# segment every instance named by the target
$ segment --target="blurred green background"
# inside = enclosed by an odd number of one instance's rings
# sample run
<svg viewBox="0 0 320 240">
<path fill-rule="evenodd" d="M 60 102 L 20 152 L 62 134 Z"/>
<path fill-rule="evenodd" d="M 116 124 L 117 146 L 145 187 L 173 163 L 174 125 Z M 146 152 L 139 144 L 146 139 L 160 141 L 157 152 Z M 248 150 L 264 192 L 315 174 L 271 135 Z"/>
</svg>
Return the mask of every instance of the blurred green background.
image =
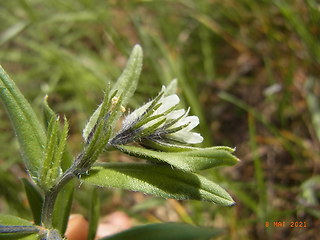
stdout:
<svg viewBox="0 0 320 240">
<path fill-rule="evenodd" d="M 101 101 L 106 83 L 116 81 L 134 44 L 140 43 L 144 50 L 144 65 L 139 87 L 131 104 L 131 109 L 155 96 L 162 86 L 177 78 L 179 82 L 179 92 L 184 106 L 191 106 L 191 113 L 200 116 L 201 122 L 199 130 L 205 138 L 204 146 L 215 145 L 226 145 L 237 148 L 236 154 L 242 161 L 236 166 L 205 172 L 206 176 L 217 181 L 229 191 L 237 202 L 236 206 L 228 208 L 194 201 L 166 201 L 141 194 L 118 191 L 101 190 L 102 206 L 102 215 L 118 209 L 125 211 L 138 224 L 160 221 L 176 221 L 226 229 L 226 234 L 220 239 L 316 239 L 320 223 L 320 175 L 320 77 L 320 2 L 315 0 L 241 0 L 201 0 L 151 1 L 125 0 L 121 1 L 93 0 L 0 0 L 0 63 L 12 77 L 40 116 L 43 98 L 47 93 L 49 103 L 57 113 L 66 115 L 70 121 L 69 147 L 75 154 L 81 150 L 81 132 L 87 119 Z M 25 217 L 30 215 L 19 177 L 27 177 L 20 157 L 17 143 L 4 108 L 0 107 L 0 211 Z M 79 186 L 73 211 L 87 214 L 87 187 Z M 289 227 L 292 221 L 306 223 L 307 227 Z M 112 161 L 125 160 L 123 156 L 112 156 Z M 284 226 L 274 226 L 274 222 L 285 222 Z"/>
</svg>

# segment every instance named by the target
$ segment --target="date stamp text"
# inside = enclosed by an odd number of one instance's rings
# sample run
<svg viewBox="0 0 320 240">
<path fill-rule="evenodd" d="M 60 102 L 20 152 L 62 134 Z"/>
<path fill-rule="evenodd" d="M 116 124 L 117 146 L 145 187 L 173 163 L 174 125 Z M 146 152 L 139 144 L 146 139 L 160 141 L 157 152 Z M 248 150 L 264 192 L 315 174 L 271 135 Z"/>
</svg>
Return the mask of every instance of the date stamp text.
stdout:
<svg viewBox="0 0 320 240">
<path fill-rule="evenodd" d="M 289 226 L 291 228 L 307 228 L 308 226 L 307 222 L 305 221 L 267 221 L 266 220 L 265 225 L 266 228 L 271 227 L 279 228 L 282 227 L 287 227 Z"/>
</svg>

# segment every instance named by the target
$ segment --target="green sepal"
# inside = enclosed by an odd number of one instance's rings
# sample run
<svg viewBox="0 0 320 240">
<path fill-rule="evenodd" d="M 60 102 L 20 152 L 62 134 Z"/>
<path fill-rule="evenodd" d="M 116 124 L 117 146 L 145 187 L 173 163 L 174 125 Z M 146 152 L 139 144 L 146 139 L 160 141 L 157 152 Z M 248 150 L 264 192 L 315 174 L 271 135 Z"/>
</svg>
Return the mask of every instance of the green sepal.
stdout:
<svg viewBox="0 0 320 240">
<path fill-rule="evenodd" d="M 193 225 L 181 223 L 176 223 L 170 222 L 172 223 L 161 223 L 149 224 L 141 226 L 134 227 L 128 230 L 119 233 L 109 237 L 103 238 L 99 240 L 124 240 L 122 239 L 131 240 L 137 240 L 135 239 L 144 240 L 151 240 L 149 239 L 156 240 L 208 240 L 221 235 L 223 231 L 219 229 L 210 228 L 202 227 L 198 227 Z"/>
<path fill-rule="evenodd" d="M 156 162 L 161 162 L 169 164 L 179 169 L 187 171 L 194 171 L 207 169 L 220 166 L 228 166 L 236 164 L 240 160 L 231 153 L 235 150 L 228 147 L 219 147 L 199 148 L 185 149 L 188 151 L 172 152 L 165 152 L 155 151 L 135 146 L 131 146 L 117 145 L 116 148 L 122 152 L 132 156 Z"/>
<path fill-rule="evenodd" d="M 28 102 L 19 90 L 15 84 L 6 73 L 0 65 L 0 97 L 4 104 L 10 117 L 13 127 L 19 142 L 23 160 L 30 174 L 33 179 L 38 179 L 38 172 L 41 166 L 41 161 L 43 155 L 43 151 L 46 143 L 46 137 L 43 126 L 41 124 L 29 103 Z"/>
<path fill-rule="evenodd" d="M 201 148 L 198 148 L 186 145 L 178 145 L 167 141 L 165 142 L 161 141 L 144 139 L 141 143 L 143 146 L 149 148 L 159 151 L 159 150 L 165 152 L 179 152 L 195 150 Z"/>
<path fill-rule="evenodd" d="M 164 117 L 164 114 L 156 114 L 158 115 L 150 116 L 151 117 L 147 116 L 149 117 L 143 116 L 143 117 L 138 123 L 134 125 L 134 129 L 137 129 L 147 123 L 153 120 L 157 119 L 161 117 Z M 151 115 L 151 113 L 153 111 L 148 112 L 147 114 Z M 160 104 L 159 104 L 160 106 L 162 105 Z M 154 110 L 156 110 L 155 108 Z"/>
<path fill-rule="evenodd" d="M 169 166 L 141 163 L 105 163 L 92 168 L 87 175 L 83 175 L 81 179 L 82 181 L 99 186 L 106 187 L 112 187 L 142 192 L 165 198 L 172 198 L 180 200 L 184 200 L 189 199 L 207 201 L 221 205 L 230 206 L 235 204 L 232 198 L 225 190 L 215 183 L 197 174 L 175 169 Z"/>
<path fill-rule="evenodd" d="M 177 93 L 178 83 L 177 79 L 173 79 L 166 87 L 164 91 L 164 97 L 174 94 L 176 94 Z"/>
<path fill-rule="evenodd" d="M 155 132 L 155 130 L 163 124 L 166 120 L 165 118 L 161 118 L 163 119 L 158 119 L 160 120 L 156 122 L 152 125 L 143 129 L 143 130 L 136 135 L 136 138 L 144 137 L 150 135 L 154 132 Z M 163 115 L 161 114 L 157 115 L 159 116 Z"/>
<path fill-rule="evenodd" d="M 28 180 L 24 178 L 23 177 L 22 181 L 24 185 L 25 190 L 28 200 L 32 213 L 34 222 L 36 225 L 40 225 L 41 223 L 41 211 L 44 199 L 37 187 Z"/>
</svg>

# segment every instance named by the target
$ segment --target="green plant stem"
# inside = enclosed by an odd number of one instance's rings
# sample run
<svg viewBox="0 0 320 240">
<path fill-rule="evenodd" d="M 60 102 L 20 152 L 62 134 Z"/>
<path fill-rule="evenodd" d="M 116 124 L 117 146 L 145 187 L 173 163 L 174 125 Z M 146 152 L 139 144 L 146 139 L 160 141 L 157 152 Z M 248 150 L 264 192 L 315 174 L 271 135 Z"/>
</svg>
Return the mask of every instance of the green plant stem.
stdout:
<svg viewBox="0 0 320 240">
<path fill-rule="evenodd" d="M 55 202 L 60 191 L 66 184 L 76 176 L 72 170 L 75 168 L 72 166 L 65 172 L 54 187 L 47 192 L 45 193 L 45 197 L 43 206 L 42 211 L 42 224 L 47 228 L 52 228 L 52 222 L 54 206 Z"/>
<path fill-rule="evenodd" d="M 41 217 L 43 226 L 49 229 L 52 228 L 52 223 L 54 207 L 58 194 L 63 187 L 70 181 L 75 177 L 87 172 L 91 165 L 90 162 L 85 161 L 87 157 L 85 151 L 78 155 L 78 156 L 75 160 L 70 168 L 64 172 L 64 173 L 53 187 L 45 193 L 45 197 L 43 205 Z"/>
</svg>

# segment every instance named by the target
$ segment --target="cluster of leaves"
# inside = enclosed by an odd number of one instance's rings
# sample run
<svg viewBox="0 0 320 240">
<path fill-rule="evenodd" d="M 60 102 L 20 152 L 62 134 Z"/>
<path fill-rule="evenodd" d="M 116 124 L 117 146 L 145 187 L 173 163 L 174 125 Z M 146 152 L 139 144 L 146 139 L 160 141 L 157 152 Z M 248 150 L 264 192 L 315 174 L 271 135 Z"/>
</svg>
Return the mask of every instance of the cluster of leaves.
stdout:
<svg viewBox="0 0 320 240">
<path fill-rule="evenodd" d="M 73 160 L 67 148 L 68 122 L 65 117 L 61 128 L 59 118 L 48 105 L 45 97 L 44 106 L 44 114 L 45 124 L 42 125 L 30 105 L 3 69 L 0 67 L 0 78 L 1 97 L 11 119 L 14 129 L 19 141 L 23 159 L 32 181 L 24 179 L 25 188 L 34 219 L 35 226 L 27 221 L 14 216 L 0 215 L 0 237 L 11 239 L 28 236 L 24 239 L 61 239 L 65 231 L 72 201 L 74 186 L 74 179 L 78 178 L 85 183 L 106 187 L 113 187 L 142 192 L 166 198 L 202 200 L 230 207 L 234 202 L 230 195 L 217 184 L 194 172 L 225 165 L 233 165 L 239 160 L 231 153 L 235 150 L 227 147 L 218 147 L 202 148 L 187 146 L 186 143 L 194 143 L 202 141 L 202 137 L 198 134 L 190 131 L 198 124 L 197 118 L 193 116 L 187 117 L 188 111 L 175 110 L 176 104 L 172 106 L 166 103 L 164 96 L 169 94 L 174 87 L 175 82 L 166 89 L 164 88 L 155 99 L 135 111 L 126 117 L 120 130 L 115 129 L 116 124 L 125 111 L 125 107 L 136 90 L 142 66 L 142 48 L 137 44 L 132 52 L 125 69 L 112 89 L 108 84 L 103 101 L 90 118 L 83 132 L 84 140 L 83 151 Z M 148 161 L 144 163 L 95 163 L 102 152 L 116 150 Z M 205 229 L 195 228 L 201 238 L 208 238 L 215 235 L 216 231 Z M 171 229 L 170 225 L 150 226 L 144 230 L 149 233 Z M 186 225 L 179 225 L 174 226 L 182 236 L 186 234 Z M 126 236 L 132 236 L 138 232 L 145 231 L 138 228 L 122 234 Z M 95 230 L 93 226 L 89 237 L 93 240 Z M 121 239 L 120 235 L 105 239 Z"/>
</svg>

